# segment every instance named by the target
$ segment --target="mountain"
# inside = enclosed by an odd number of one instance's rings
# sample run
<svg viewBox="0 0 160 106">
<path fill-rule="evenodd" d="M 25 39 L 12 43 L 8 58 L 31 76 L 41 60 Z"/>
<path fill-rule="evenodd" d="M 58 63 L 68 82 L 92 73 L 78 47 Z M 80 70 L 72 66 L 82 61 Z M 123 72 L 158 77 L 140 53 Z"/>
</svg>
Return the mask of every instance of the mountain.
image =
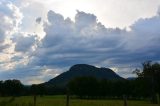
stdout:
<svg viewBox="0 0 160 106">
<path fill-rule="evenodd" d="M 125 78 L 128 80 L 134 80 L 138 77 L 127 77 L 129 78 Z"/>
<path fill-rule="evenodd" d="M 45 83 L 47 85 L 62 86 L 66 85 L 70 80 L 76 77 L 86 76 L 95 77 L 98 79 L 105 79 L 114 80 L 112 79 L 116 80 L 120 80 L 124 79 L 115 73 L 115 72 L 108 68 L 97 68 L 97 67 L 85 64 L 78 64 L 73 66 L 68 70 L 70 71 L 67 71 L 52 79 Z"/>
</svg>

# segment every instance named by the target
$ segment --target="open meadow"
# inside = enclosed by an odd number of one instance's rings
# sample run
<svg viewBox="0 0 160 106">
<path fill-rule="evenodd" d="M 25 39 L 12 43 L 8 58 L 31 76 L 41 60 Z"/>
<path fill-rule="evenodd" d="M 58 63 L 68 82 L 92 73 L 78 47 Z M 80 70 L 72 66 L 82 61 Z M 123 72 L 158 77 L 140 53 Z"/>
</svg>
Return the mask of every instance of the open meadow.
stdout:
<svg viewBox="0 0 160 106">
<path fill-rule="evenodd" d="M 70 99 L 70 103 L 69 106 L 124 106 L 123 100 L 88 100 L 74 99 Z M 29 96 L 25 96 L 21 97 L 17 97 L 13 99 L 13 97 L 11 100 L 11 97 L 1 97 L 0 100 L 0 106 L 34 106 L 33 101 L 34 100 L 33 97 Z M 44 96 L 42 97 L 37 97 L 37 101 L 36 106 L 66 106 L 66 97 L 64 96 Z M 128 106 L 160 106 L 158 105 L 152 104 L 148 101 L 141 101 L 129 100 L 128 102 L 127 100 Z"/>
</svg>

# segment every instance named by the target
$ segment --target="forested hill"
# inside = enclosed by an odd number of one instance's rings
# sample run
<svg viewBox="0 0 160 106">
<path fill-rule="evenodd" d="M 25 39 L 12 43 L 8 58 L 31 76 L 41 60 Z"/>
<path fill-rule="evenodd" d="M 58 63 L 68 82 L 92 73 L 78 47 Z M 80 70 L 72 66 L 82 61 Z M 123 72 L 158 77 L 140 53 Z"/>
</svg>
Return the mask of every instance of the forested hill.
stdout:
<svg viewBox="0 0 160 106">
<path fill-rule="evenodd" d="M 45 83 L 45 84 L 49 85 L 47 84 L 51 85 L 62 86 L 66 85 L 70 80 L 76 77 L 80 77 L 85 76 L 94 77 L 98 79 L 107 79 L 112 80 L 112 79 L 116 80 L 120 80 L 124 79 L 115 73 L 115 72 L 108 68 L 97 68 L 97 67 L 85 64 L 78 64 L 73 66 L 68 70 L 70 71 L 67 71 L 52 79 Z"/>
</svg>

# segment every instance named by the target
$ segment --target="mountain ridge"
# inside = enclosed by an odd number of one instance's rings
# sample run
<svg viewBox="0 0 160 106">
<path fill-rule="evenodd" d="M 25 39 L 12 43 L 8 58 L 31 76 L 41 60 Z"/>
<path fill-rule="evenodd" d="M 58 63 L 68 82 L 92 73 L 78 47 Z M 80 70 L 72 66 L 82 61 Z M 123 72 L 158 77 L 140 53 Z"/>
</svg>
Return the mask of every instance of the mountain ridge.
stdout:
<svg viewBox="0 0 160 106">
<path fill-rule="evenodd" d="M 74 65 L 67 71 L 61 74 L 45 83 L 47 85 L 61 86 L 65 86 L 69 81 L 77 77 L 84 77 L 82 76 L 89 77 L 94 77 L 98 79 L 102 79 L 115 80 L 121 80 L 125 79 L 121 77 L 112 70 L 108 68 L 98 68 L 94 66 L 86 64 L 77 64 L 75 65 Z"/>
</svg>

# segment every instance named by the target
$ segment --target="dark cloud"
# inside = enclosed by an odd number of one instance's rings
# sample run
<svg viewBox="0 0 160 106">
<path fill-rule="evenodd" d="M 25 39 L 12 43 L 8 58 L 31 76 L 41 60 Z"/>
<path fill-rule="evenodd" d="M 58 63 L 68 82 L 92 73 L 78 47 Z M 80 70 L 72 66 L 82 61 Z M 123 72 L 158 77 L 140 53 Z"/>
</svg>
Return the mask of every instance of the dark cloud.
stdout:
<svg viewBox="0 0 160 106">
<path fill-rule="evenodd" d="M 12 39 L 13 41 L 14 43 L 15 41 L 15 51 L 20 52 L 29 52 L 27 51 L 33 52 L 31 51 L 30 51 L 35 44 L 36 44 L 37 40 L 37 36 L 35 35 L 28 34 L 27 36 L 23 36 L 23 34 L 21 35 L 20 33 L 19 36 L 17 36 Z"/>
<path fill-rule="evenodd" d="M 25 66 L 21 65 L 23 66 L 17 66 L 15 69 L 7 71 L 0 71 L 0 76 L 1 80 L 14 79 L 19 79 L 23 82 L 22 83 L 28 84 L 41 83 L 45 81 L 47 81 L 56 76 L 60 73 L 62 72 L 62 70 L 57 68 L 51 69 L 49 67 L 41 66 L 35 66 L 29 65 Z"/>
<path fill-rule="evenodd" d="M 84 63 L 112 67 L 116 67 L 117 65 L 128 66 L 130 65 L 135 67 L 142 62 L 148 60 L 158 61 L 159 59 L 158 53 L 160 53 L 158 44 L 160 35 L 159 32 L 159 28 L 160 23 L 158 15 L 151 18 L 145 19 L 141 19 L 136 22 L 130 27 L 132 31 L 128 31 L 116 28 L 117 29 L 108 28 L 104 27 L 101 23 L 97 21 L 97 19 L 95 15 L 83 12 L 77 11 L 75 18 L 75 22 L 71 21 L 68 17 L 66 20 L 63 16 L 52 11 L 48 11 L 48 18 L 49 24 L 46 23 L 44 27 L 46 35 L 42 41 L 41 47 L 37 49 L 37 55 L 34 56 L 32 64 L 64 67 L 79 63 Z"/>
<path fill-rule="evenodd" d="M 33 59 L 33 63 L 37 64 L 38 65 L 53 65 L 63 67 L 68 66 L 79 63 L 98 64 L 102 61 L 102 60 L 111 58 L 111 55 L 115 54 L 113 53 L 108 54 L 110 53 L 109 52 L 114 51 L 114 49 L 119 48 L 123 45 L 123 41 L 122 37 L 126 32 L 125 30 L 115 29 L 108 29 L 104 27 L 101 23 L 97 22 L 97 17 L 92 14 L 90 14 L 83 12 L 78 11 L 75 18 L 75 22 L 71 21 L 68 17 L 66 20 L 63 16 L 52 11 L 48 11 L 48 18 L 49 24 L 46 23 L 44 27 L 46 34 L 46 35 L 42 41 L 42 43 L 41 47 L 37 49 L 36 53 L 37 53 Z"/>
<path fill-rule="evenodd" d="M 39 17 L 37 18 L 36 19 L 36 23 L 40 24 L 42 20 L 42 19 L 43 18 Z"/>
</svg>

